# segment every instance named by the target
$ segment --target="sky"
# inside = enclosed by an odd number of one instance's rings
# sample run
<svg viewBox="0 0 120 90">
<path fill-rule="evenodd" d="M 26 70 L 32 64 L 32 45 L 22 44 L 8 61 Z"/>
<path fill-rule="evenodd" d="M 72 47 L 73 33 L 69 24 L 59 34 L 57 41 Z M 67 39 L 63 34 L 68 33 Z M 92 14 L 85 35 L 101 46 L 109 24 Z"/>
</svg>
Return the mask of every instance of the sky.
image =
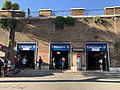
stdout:
<svg viewBox="0 0 120 90">
<path fill-rule="evenodd" d="M 70 10 L 72 8 L 85 8 L 85 10 L 96 9 L 104 9 L 105 7 L 120 6 L 120 0 L 10 0 L 11 2 L 15 2 L 19 3 L 21 11 L 22 10 L 27 10 L 27 8 L 30 8 L 31 11 L 38 11 L 40 9 L 52 9 L 53 11 L 62 10 Z M 5 0 L 0 0 L 0 8 L 1 8 L 4 1 Z"/>
<path fill-rule="evenodd" d="M 120 0 L 9 0 L 12 2 L 17 2 L 20 6 L 20 10 L 28 11 L 27 10 L 27 8 L 29 8 L 31 12 L 31 15 L 34 16 L 38 16 L 39 9 L 52 9 L 52 11 L 56 14 L 54 15 L 66 16 L 70 15 L 70 12 L 60 13 L 57 12 L 57 13 L 53 11 L 58 11 L 63 10 L 61 11 L 68 10 L 70 11 L 72 7 L 73 8 L 84 8 L 86 10 L 93 10 L 102 9 L 104 10 L 105 7 L 107 7 L 120 6 Z M 91 11 L 84 14 L 87 15 L 100 15 L 98 14 L 103 15 L 104 13 L 104 11 L 98 11 L 98 12 Z M 0 10 L 2 7 L 2 3 L 3 5 L 4 0 L 0 0 Z"/>
</svg>

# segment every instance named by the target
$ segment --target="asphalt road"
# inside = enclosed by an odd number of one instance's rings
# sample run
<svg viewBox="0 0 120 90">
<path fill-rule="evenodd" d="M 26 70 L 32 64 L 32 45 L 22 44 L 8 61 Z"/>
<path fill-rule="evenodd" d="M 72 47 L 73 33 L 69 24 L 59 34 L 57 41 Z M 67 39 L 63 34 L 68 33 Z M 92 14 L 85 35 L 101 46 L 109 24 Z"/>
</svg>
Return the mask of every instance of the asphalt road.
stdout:
<svg viewBox="0 0 120 90">
<path fill-rule="evenodd" d="M 120 84 L 118 83 L 113 83 L 99 82 L 95 83 L 97 82 L 6 82 L 8 83 L 3 82 L 5 83 L 0 83 L 0 90 L 120 90 Z"/>
</svg>

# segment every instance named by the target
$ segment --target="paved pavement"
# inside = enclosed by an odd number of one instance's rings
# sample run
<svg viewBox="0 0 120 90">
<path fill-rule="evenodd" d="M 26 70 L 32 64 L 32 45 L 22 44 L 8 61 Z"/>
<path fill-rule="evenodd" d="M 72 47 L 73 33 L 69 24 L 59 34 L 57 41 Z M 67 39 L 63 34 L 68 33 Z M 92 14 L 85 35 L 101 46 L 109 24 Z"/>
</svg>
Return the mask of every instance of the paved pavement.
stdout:
<svg viewBox="0 0 120 90">
<path fill-rule="evenodd" d="M 105 82 L 120 83 L 120 72 L 112 72 L 102 71 L 104 72 L 96 71 L 79 71 L 63 70 L 23 70 L 18 74 L 12 75 L 12 74 L 8 77 L 2 77 L 0 78 L 0 82 Z"/>
<path fill-rule="evenodd" d="M 50 70 L 38 70 L 40 71 L 34 70 L 24 70 L 19 73 L 20 74 L 12 75 L 9 77 L 1 77 L 0 80 L 0 90 L 119 90 L 120 88 L 120 72 L 111 72 L 89 71 L 77 71 L 63 70 L 64 71 L 58 70 L 54 70 L 56 71 Z"/>
</svg>

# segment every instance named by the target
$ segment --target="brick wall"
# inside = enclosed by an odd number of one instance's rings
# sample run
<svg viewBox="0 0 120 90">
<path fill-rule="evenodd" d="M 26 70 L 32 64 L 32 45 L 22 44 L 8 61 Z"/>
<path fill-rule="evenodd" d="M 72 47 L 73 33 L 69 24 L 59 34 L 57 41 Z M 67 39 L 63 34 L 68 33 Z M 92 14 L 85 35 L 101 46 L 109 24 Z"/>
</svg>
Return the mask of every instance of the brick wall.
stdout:
<svg viewBox="0 0 120 90">
<path fill-rule="evenodd" d="M 114 15 L 114 7 L 106 7 L 104 10 L 104 15 Z"/>
<path fill-rule="evenodd" d="M 11 16 L 16 17 L 25 17 L 25 12 L 18 10 L 0 10 L 0 16 L 5 17 L 13 17 Z"/>
<path fill-rule="evenodd" d="M 32 17 L 29 21 L 31 22 L 29 23 L 28 24 L 26 19 L 22 19 L 18 20 L 16 30 L 15 28 L 14 49 L 12 52 L 11 50 L 11 55 L 13 51 L 14 52 L 16 45 L 16 42 L 37 42 L 38 44 L 38 56 L 42 56 L 43 59 L 45 63 L 49 63 L 50 57 L 50 48 L 49 46 L 50 42 L 54 42 L 52 41 L 58 42 L 62 41 L 67 42 L 71 42 L 72 46 L 76 48 L 84 48 L 84 45 L 86 41 L 95 41 L 108 42 L 109 45 L 111 50 L 110 51 L 110 60 L 111 66 L 120 66 L 120 63 L 115 63 L 114 65 L 114 60 L 118 61 L 120 61 L 115 58 L 116 56 L 116 54 L 114 52 L 114 44 L 115 40 L 119 39 L 120 34 L 119 31 L 120 17 L 117 17 L 117 26 L 119 27 L 116 27 L 117 28 L 117 32 L 118 34 L 116 36 L 115 24 L 115 21 L 110 18 L 112 17 L 106 17 L 102 18 L 104 21 L 103 25 L 100 26 L 95 24 L 92 17 L 91 18 L 89 17 L 90 18 L 85 18 L 84 20 L 81 18 L 76 19 L 75 23 L 76 24 L 72 27 L 65 26 L 64 30 L 56 30 L 55 27 L 54 23 L 54 19 L 32 19 Z M 85 63 L 85 56 L 83 51 L 83 66 Z M 75 64 L 75 58 L 73 58 L 73 64 Z M 1 35 L 0 38 L 2 38 Z M 97 38 L 94 37 L 98 36 L 97 37 Z M 13 54 L 12 57 L 14 54 L 13 52 Z"/>
<path fill-rule="evenodd" d="M 83 16 L 84 14 L 84 8 L 71 8 L 71 16 Z"/>
<path fill-rule="evenodd" d="M 52 15 L 52 10 L 50 9 L 39 9 L 39 17 L 50 16 Z"/>
<path fill-rule="evenodd" d="M 117 6 L 113 8 L 115 9 L 114 12 L 116 15 L 120 15 L 120 6 L 117 7 Z"/>
<path fill-rule="evenodd" d="M 106 7 L 104 10 L 104 15 L 120 15 L 120 6 L 117 6 L 113 7 Z"/>
</svg>

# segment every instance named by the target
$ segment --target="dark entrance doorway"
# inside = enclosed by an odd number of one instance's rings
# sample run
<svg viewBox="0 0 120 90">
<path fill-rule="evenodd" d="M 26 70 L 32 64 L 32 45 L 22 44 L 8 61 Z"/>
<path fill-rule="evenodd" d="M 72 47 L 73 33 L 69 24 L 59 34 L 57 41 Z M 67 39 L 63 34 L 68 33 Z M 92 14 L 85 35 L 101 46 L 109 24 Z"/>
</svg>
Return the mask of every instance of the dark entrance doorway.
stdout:
<svg viewBox="0 0 120 90">
<path fill-rule="evenodd" d="M 99 63 L 100 65 L 99 60 L 102 59 L 102 65 L 104 71 L 105 69 L 105 60 L 106 60 L 104 56 L 105 56 L 105 52 L 103 52 L 97 51 L 99 52 L 96 51 L 92 52 L 94 51 L 89 51 L 88 53 L 87 51 L 88 61 L 88 70 L 99 70 L 100 69 L 99 65 Z"/>
<path fill-rule="evenodd" d="M 35 59 L 34 55 L 34 51 L 28 51 L 20 50 L 18 53 L 20 54 L 22 58 L 26 56 L 27 61 L 26 66 L 27 67 L 34 68 L 34 57 Z"/>
<path fill-rule="evenodd" d="M 37 47 L 36 49 L 37 46 L 35 42 L 18 42 L 17 45 L 17 50 L 18 54 L 21 58 L 21 62 L 24 56 L 25 57 L 26 57 L 27 60 L 26 67 L 31 68 L 35 68 L 36 55 Z"/>
<path fill-rule="evenodd" d="M 68 51 L 52 51 L 52 58 L 56 59 L 55 60 L 55 68 L 57 69 L 68 69 Z M 62 68 L 62 66 L 61 61 L 64 56 L 65 59 L 64 68 Z"/>
<path fill-rule="evenodd" d="M 69 42 L 52 42 L 50 46 L 50 52 L 51 50 L 50 55 L 50 69 L 54 69 L 52 68 L 55 67 L 55 69 L 70 69 L 70 55 L 71 47 Z"/>
<path fill-rule="evenodd" d="M 89 42 L 91 43 L 87 43 L 86 46 L 86 69 L 89 70 L 101 70 L 101 66 L 103 71 L 104 70 L 108 71 L 109 70 L 108 57 L 108 47 L 107 43 L 93 42 Z"/>
</svg>

